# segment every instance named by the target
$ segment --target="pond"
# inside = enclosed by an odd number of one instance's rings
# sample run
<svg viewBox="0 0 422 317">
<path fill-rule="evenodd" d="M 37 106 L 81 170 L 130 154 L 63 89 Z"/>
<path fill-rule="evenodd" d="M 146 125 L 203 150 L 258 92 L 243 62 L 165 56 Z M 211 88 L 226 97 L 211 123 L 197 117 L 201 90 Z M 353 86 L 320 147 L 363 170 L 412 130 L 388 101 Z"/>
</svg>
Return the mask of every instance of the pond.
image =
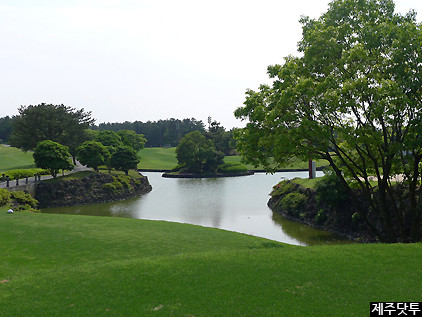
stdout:
<svg viewBox="0 0 422 317">
<path fill-rule="evenodd" d="M 257 173 L 255 175 L 229 178 L 187 179 L 174 179 L 162 178 L 160 173 L 142 173 L 147 176 L 153 188 L 151 192 L 140 197 L 118 202 L 90 205 L 54 208 L 42 209 L 43 213 L 53 213 L 129 217 L 140 219 L 159 220 L 187 223 L 239 232 L 266 238 L 273 240 L 296 245 L 304 245 L 348 243 L 350 241 L 328 232 L 315 229 L 303 224 L 287 220 L 282 216 L 271 211 L 267 206 L 270 191 L 275 184 L 284 179 L 290 179 L 296 177 L 306 178 L 309 172 L 286 172 L 273 174 Z"/>
</svg>

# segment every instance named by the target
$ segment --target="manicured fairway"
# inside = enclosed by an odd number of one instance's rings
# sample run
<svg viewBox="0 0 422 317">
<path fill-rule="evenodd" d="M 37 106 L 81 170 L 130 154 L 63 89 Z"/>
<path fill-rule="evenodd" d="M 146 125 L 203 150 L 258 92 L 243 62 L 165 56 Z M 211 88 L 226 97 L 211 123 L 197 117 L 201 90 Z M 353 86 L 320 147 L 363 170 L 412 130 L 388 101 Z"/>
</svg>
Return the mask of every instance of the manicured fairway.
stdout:
<svg viewBox="0 0 422 317">
<path fill-rule="evenodd" d="M 177 148 L 145 148 L 139 151 L 138 153 L 141 158 L 141 162 L 137 165 L 139 169 L 151 169 L 170 170 L 174 168 L 178 163 L 176 158 L 175 149 Z"/>
<path fill-rule="evenodd" d="M 3 172 L 14 169 L 19 169 L 34 168 L 35 164 L 32 156 L 32 152 L 24 152 L 16 148 L 10 147 L 4 145 L 0 145 L 0 172 Z"/>
<path fill-rule="evenodd" d="M 20 213 L 9 215 L 0 209 L 0 316 L 300 316 L 369 316 L 369 301 L 422 301 L 422 244 L 396 245 L 350 245 L 307 247 L 291 246 L 255 237 L 215 229 L 183 224 L 120 218 Z"/>
</svg>

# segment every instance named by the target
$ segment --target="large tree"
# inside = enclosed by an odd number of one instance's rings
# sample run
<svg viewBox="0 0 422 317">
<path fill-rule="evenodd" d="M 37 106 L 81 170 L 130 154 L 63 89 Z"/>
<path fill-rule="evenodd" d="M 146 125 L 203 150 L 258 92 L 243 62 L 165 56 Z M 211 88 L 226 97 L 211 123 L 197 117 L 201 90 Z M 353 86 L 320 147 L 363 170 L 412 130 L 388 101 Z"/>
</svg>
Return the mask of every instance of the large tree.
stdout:
<svg viewBox="0 0 422 317">
<path fill-rule="evenodd" d="M 124 145 L 126 145 L 134 149 L 135 152 L 137 152 L 142 149 L 143 149 L 146 141 L 147 141 L 142 134 L 137 134 L 135 131 L 131 130 L 121 130 L 116 133 L 121 137 L 121 138 Z"/>
<path fill-rule="evenodd" d="M 69 147 L 72 156 L 75 157 L 77 147 L 87 139 L 83 131 L 95 122 L 91 117 L 91 112 L 85 112 L 84 109 L 77 110 L 68 106 L 48 104 L 43 103 L 38 105 L 21 106 L 18 110 L 19 114 L 13 121 L 13 133 L 10 140 L 11 145 L 26 150 L 33 150 L 40 141 L 47 140 L 51 140 Z"/>
<path fill-rule="evenodd" d="M 299 57 L 288 56 L 282 65 L 269 66 L 268 72 L 273 81 L 272 85 L 262 85 L 258 91 L 248 90 L 244 107 L 236 109 L 235 116 L 249 121 L 244 129 L 238 131 L 239 149 L 247 160 L 255 164 L 261 163 L 270 170 L 293 156 L 298 156 L 305 160 L 312 158 L 327 159 L 349 194 L 355 196 L 356 207 L 360 216 L 382 241 L 419 241 L 421 237 L 421 188 L 418 180 L 421 176 L 422 106 L 422 38 L 421 25 L 415 21 L 416 14 L 412 11 L 404 16 L 394 13 L 394 3 L 389 0 L 344 0 L 330 2 L 328 11 L 317 19 L 301 18 L 303 36 L 298 45 Z M 400 175 L 398 184 L 393 182 L 393 175 Z M 375 186 L 370 179 L 374 176 L 376 180 Z"/>
<path fill-rule="evenodd" d="M 176 149 L 176 155 L 179 165 L 184 168 L 185 171 L 196 173 L 215 173 L 219 165 L 223 164 L 224 154 L 221 152 L 216 150 L 212 140 L 208 139 L 199 131 L 194 131 L 184 135 Z"/>
<path fill-rule="evenodd" d="M 49 140 L 45 140 L 38 143 L 34 150 L 33 156 L 36 167 L 37 167 L 49 170 L 51 175 L 55 178 L 60 170 L 72 170 L 73 166 L 70 160 L 70 154 L 67 147 L 56 142 Z"/>
<path fill-rule="evenodd" d="M 108 150 L 102 143 L 93 141 L 87 141 L 80 145 L 77 149 L 77 158 L 82 164 L 92 168 L 98 172 L 100 165 L 106 164 L 110 156 L 110 154 Z"/>
<path fill-rule="evenodd" d="M 140 160 L 137 154 L 130 146 L 121 145 L 114 148 L 110 158 L 110 162 L 109 163 L 111 167 L 125 172 L 127 176 L 130 169 L 136 169 L 138 164 Z"/>
</svg>

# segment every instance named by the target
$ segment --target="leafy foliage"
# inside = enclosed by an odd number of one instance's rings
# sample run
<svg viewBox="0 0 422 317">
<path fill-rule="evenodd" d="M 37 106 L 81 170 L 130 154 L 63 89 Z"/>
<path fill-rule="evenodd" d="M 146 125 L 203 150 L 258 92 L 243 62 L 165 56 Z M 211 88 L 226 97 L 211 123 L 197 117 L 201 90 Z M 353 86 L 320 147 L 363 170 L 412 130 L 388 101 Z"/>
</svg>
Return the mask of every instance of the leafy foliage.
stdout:
<svg viewBox="0 0 422 317">
<path fill-rule="evenodd" d="M 187 118 L 182 120 L 171 118 L 172 119 L 153 121 L 143 122 L 139 121 L 118 123 L 102 123 L 97 126 L 99 127 L 92 127 L 101 131 L 110 130 L 117 132 L 121 130 L 134 130 L 137 134 L 142 135 L 147 139 L 145 146 L 150 147 L 159 147 L 167 145 L 175 147 L 179 142 L 183 136 L 190 132 L 195 131 L 205 132 L 204 123 L 193 118 L 189 119 Z"/>
<path fill-rule="evenodd" d="M 24 205 L 28 205 L 33 208 L 36 208 L 38 203 L 39 202 L 35 199 L 29 194 L 22 191 L 13 191 L 15 192 L 11 192 L 11 199 L 13 199 L 20 204 Z"/>
<path fill-rule="evenodd" d="M 280 201 L 282 210 L 286 211 L 289 214 L 293 216 L 298 216 L 307 199 L 306 195 L 297 191 L 286 194 Z"/>
<path fill-rule="evenodd" d="M 101 143 L 105 146 L 109 146 L 116 147 L 122 145 L 123 145 L 122 139 L 119 134 L 113 131 L 108 130 L 104 131 L 101 131 L 96 134 L 93 140 Z"/>
<path fill-rule="evenodd" d="M 138 156 L 136 152 L 130 147 L 121 145 L 115 148 L 110 158 L 110 166 L 118 170 L 124 171 L 127 176 L 129 169 L 136 169 L 137 165 L 140 161 Z"/>
<path fill-rule="evenodd" d="M 238 149 L 249 163 L 264 165 L 270 171 L 275 169 L 270 163 L 281 165 L 294 156 L 303 159 L 326 159 L 350 196 L 357 195 L 349 184 L 352 179 L 364 194 L 370 204 L 369 208 L 354 200 L 360 216 L 382 241 L 419 241 L 421 237 L 421 198 L 418 181 L 421 175 L 422 150 L 420 144 L 422 137 L 422 91 L 419 86 L 422 81 L 422 55 L 419 50 L 422 45 L 421 25 L 416 23 L 414 11 L 404 16 L 394 13 L 393 1 L 370 0 L 366 1 L 351 0 L 331 1 L 329 10 L 318 19 L 301 18 L 303 36 L 298 46 L 301 57 L 287 56 L 283 65 L 268 66 L 268 74 L 274 80 L 271 86 L 263 85 L 256 91 L 248 90 L 244 107 L 236 109 L 235 116 L 249 121 L 244 129 L 236 131 L 239 144 Z M 403 196 L 398 191 L 392 190 L 391 176 L 401 174 L 410 194 L 406 199 L 410 202 L 404 210 Z M 374 174 L 378 183 L 374 187 L 370 181 Z"/>
<path fill-rule="evenodd" d="M 6 175 L 4 176 L 9 176 L 9 179 L 21 179 L 27 177 L 31 177 L 37 174 L 40 175 L 47 175 L 50 173 L 47 170 L 39 168 L 34 168 L 32 169 L 20 169 L 10 170 L 4 173 Z"/>
<path fill-rule="evenodd" d="M 215 173 L 218 166 L 223 164 L 224 154 L 216 150 L 212 141 L 208 139 L 201 133 L 197 131 L 189 133 L 183 137 L 176 149 L 176 155 L 179 165 L 184 167 L 186 171 L 194 173 L 206 173 L 208 172 Z"/>
<path fill-rule="evenodd" d="M 55 178 L 57 174 L 60 169 L 65 170 L 69 170 L 73 169 L 73 166 L 69 159 L 70 155 L 68 151 L 68 147 L 62 145 L 56 142 L 50 140 L 46 140 L 38 143 L 38 144 L 34 151 L 33 155 L 35 163 L 37 167 L 49 170 L 51 175 Z"/>
<path fill-rule="evenodd" d="M 131 130 L 121 130 L 116 133 L 121 137 L 123 144 L 132 148 L 137 152 L 142 149 L 143 149 L 146 142 L 147 141 L 142 134 L 137 134 L 135 131 Z"/>
<path fill-rule="evenodd" d="M 4 206 L 5 205 L 9 202 L 10 196 L 10 192 L 6 189 L 0 188 L 0 206 Z"/>
<path fill-rule="evenodd" d="M 317 199 L 318 203 L 326 204 L 331 207 L 334 208 L 338 206 L 347 199 L 348 195 L 346 189 L 343 184 L 337 176 L 336 174 L 332 173 L 328 173 L 318 181 L 315 186 L 315 189 L 317 193 Z"/>
<path fill-rule="evenodd" d="M 51 140 L 59 143 L 68 146 L 73 156 L 75 156 L 76 148 L 84 141 L 86 136 L 84 132 L 94 121 L 91 117 L 91 112 L 85 112 L 83 108 L 79 110 L 63 105 L 42 104 L 36 105 L 22 106 L 18 109 L 19 115 L 13 119 L 13 133 L 10 139 L 11 144 L 16 147 L 26 150 L 33 150 L 40 141 Z"/>
<path fill-rule="evenodd" d="M 93 168 L 98 172 L 98 166 L 105 164 L 110 156 L 110 154 L 106 147 L 102 143 L 93 141 L 85 141 L 81 146 L 77 148 L 77 158 L 82 164 Z"/>
</svg>

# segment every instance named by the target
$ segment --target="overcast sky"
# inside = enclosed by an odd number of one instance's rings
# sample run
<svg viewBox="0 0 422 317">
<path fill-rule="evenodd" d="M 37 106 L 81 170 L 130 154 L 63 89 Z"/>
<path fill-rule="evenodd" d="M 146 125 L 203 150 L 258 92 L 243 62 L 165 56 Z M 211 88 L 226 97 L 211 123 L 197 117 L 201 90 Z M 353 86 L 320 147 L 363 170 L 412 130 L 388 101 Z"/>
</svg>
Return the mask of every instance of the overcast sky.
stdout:
<svg viewBox="0 0 422 317">
<path fill-rule="evenodd" d="M 328 7 L 329 0 L 259 0 L 254 1 L 242 0 L 73 0 L 0 0 L 0 117 L 16 115 L 18 106 L 43 103 L 62 104 L 91 112 L 97 124 L 103 122 L 143 121 L 173 118 L 195 118 L 206 123 L 209 115 L 227 128 L 244 125 L 233 116 L 233 111 L 244 103 L 246 88 L 257 89 L 261 83 L 268 82 L 266 66 L 283 62 L 283 57 L 296 53 L 296 46 L 301 37 L 301 27 L 298 21 L 303 14 L 317 19 Z M 412 8 L 419 12 L 418 21 L 422 18 L 422 0 L 396 0 L 396 12 L 406 13 Z"/>
</svg>

